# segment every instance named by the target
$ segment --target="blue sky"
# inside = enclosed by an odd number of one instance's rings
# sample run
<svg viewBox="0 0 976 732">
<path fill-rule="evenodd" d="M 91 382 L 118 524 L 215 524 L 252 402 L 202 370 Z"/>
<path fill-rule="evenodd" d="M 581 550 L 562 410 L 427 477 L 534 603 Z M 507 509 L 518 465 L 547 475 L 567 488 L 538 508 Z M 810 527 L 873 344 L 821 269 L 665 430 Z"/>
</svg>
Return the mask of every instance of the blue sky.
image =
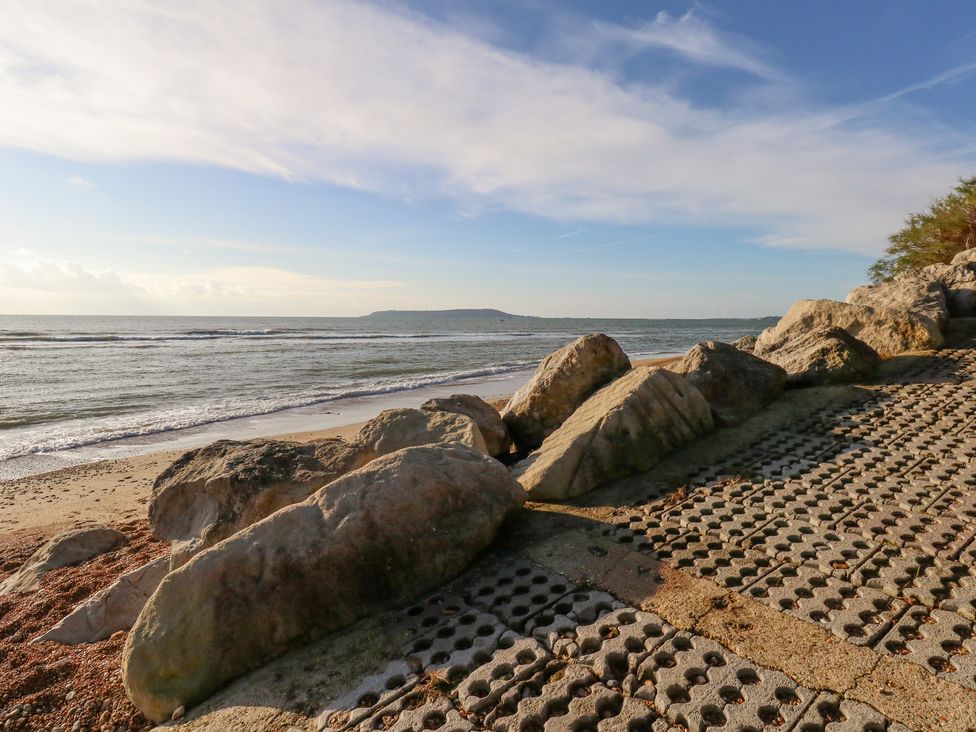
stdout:
<svg viewBox="0 0 976 732">
<path fill-rule="evenodd" d="M 778 315 L 797 297 L 844 298 L 907 215 L 976 170 L 976 4 L 969 2 L 550 2 L 546 0 L 412 0 L 408 2 L 326 2 L 319 0 L 215 0 L 208 2 L 37 2 L 0 5 L 0 313 L 354 315 L 385 308 L 489 307 L 548 316 L 697 317 Z"/>
</svg>

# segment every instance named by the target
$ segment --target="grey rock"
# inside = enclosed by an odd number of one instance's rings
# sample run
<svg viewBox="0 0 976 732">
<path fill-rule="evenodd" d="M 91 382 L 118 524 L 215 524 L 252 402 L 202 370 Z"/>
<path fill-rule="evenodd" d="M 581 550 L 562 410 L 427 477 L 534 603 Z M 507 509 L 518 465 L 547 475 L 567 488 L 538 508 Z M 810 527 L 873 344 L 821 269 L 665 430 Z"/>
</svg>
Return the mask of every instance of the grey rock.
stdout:
<svg viewBox="0 0 976 732">
<path fill-rule="evenodd" d="M 936 281 L 941 284 L 945 291 L 950 315 L 956 317 L 968 317 L 976 315 L 976 263 L 967 261 L 962 263 L 944 264 L 934 264 L 923 268 L 919 271 L 918 276 Z"/>
<path fill-rule="evenodd" d="M 952 258 L 950 264 L 955 265 L 976 264 L 976 248 L 969 248 L 959 252 Z"/>
<path fill-rule="evenodd" d="M 944 340 L 937 324 L 925 316 L 899 309 L 879 309 L 829 300 L 800 300 L 794 304 L 776 325 L 763 331 L 757 339 L 755 355 L 763 357 L 781 347 L 788 341 L 822 327 L 839 327 L 870 346 L 883 358 L 910 351 L 920 351 L 939 347 Z"/>
<path fill-rule="evenodd" d="M 48 631 L 34 640 L 34 642 L 53 641 L 71 645 L 85 643 L 92 643 L 110 637 L 114 632 L 131 628 L 142 609 L 169 570 L 169 556 L 163 556 L 123 575 L 111 585 L 86 600 Z"/>
<path fill-rule="evenodd" d="M 713 341 L 706 341 L 695 346 L 678 362 L 667 367 L 670 371 L 680 374 L 705 397 L 709 404 L 716 424 L 723 426 L 729 426 L 741 423 L 759 411 L 778 396 L 784 389 L 787 377 L 786 371 L 781 367 L 738 349 L 732 345 Z"/>
<path fill-rule="evenodd" d="M 456 444 L 409 448 L 381 457 L 321 489 L 303 502 L 283 509 L 201 553 L 167 576 L 145 607 L 128 636 L 123 655 L 123 681 L 130 699 L 151 720 L 164 721 L 180 706 L 195 704 L 229 681 L 300 645 L 351 624 L 365 615 L 399 606 L 457 576 L 492 540 L 502 522 L 520 508 L 526 494 L 501 463 L 467 446 Z"/>
<path fill-rule="evenodd" d="M 155 481 L 149 507 L 149 520 L 154 537 L 176 541 L 171 561 L 173 569 L 188 560 L 193 554 L 224 539 L 281 508 L 303 500 L 323 486 L 366 463 L 368 458 L 364 450 L 337 438 L 306 443 L 260 440 L 245 442 L 223 440 L 186 453 L 166 469 Z"/>
<path fill-rule="evenodd" d="M 93 557 L 111 550 L 125 540 L 125 535 L 118 531 L 107 527 L 96 526 L 67 532 L 54 537 L 37 550 L 16 572 L 0 583 L 0 596 L 15 592 L 23 592 L 35 589 L 48 571 L 63 567 L 77 565 Z"/>
<path fill-rule="evenodd" d="M 540 448 L 515 466 L 513 473 L 534 500 L 561 500 L 585 493 L 611 480 L 647 471 L 677 447 L 696 438 L 712 429 L 713 421 L 708 401 L 682 377 L 669 371 L 652 367 L 638 367 L 594 394 L 545 440 Z"/>
<path fill-rule="evenodd" d="M 496 409 L 479 397 L 471 395 L 457 394 L 444 398 L 430 399 L 421 405 L 421 410 L 429 412 L 445 412 L 459 414 L 470 418 L 475 422 L 485 442 L 488 454 L 495 456 L 506 454 L 510 451 L 511 445 L 508 430 L 499 413 Z"/>
<path fill-rule="evenodd" d="M 822 327 L 800 335 L 784 344 L 776 350 L 765 354 L 763 358 L 784 368 L 787 373 L 788 384 L 792 386 L 807 386 L 840 383 L 860 382 L 872 378 L 877 371 L 880 361 L 878 354 L 869 346 L 839 327 Z"/>
<path fill-rule="evenodd" d="M 370 459 L 406 448 L 425 445 L 454 443 L 465 445 L 488 455 L 488 449 L 476 422 L 466 415 L 443 411 L 423 411 L 418 409 L 398 408 L 385 410 L 364 425 L 355 439 L 356 443 Z"/>
<path fill-rule="evenodd" d="M 543 359 L 528 383 L 517 391 L 501 415 L 516 446 L 521 450 L 529 450 L 539 447 L 545 438 L 551 434 L 591 395 L 598 389 L 629 370 L 632 364 L 615 340 L 603 334 L 590 334 L 582 337 Z"/>
<path fill-rule="evenodd" d="M 905 276 L 893 281 L 876 285 L 867 285 L 856 288 L 847 295 L 846 302 L 850 304 L 870 307 L 876 310 L 896 308 L 920 314 L 930 319 L 941 328 L 945 326 L 949 313 L 945 292 L 940 282 L 917 276 Z"/>
</svg>

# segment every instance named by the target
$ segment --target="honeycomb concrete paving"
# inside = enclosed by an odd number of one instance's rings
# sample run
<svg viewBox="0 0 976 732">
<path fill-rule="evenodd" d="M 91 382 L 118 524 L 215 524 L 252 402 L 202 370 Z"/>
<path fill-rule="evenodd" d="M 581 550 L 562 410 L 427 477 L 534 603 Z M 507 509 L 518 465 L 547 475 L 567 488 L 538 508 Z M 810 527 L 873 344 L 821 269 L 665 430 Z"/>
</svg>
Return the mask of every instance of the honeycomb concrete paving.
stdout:
<svg viewBox="0 0 976 732">
<path fill-rule="evenodd" d="M 875 385 L 789 392 L 784 406 L 726 433 L 727 449 L 692 446 L 649 473 L 597 491 L 577 504 L 535 506 L 495 551 L 457 581 L 398 613 L 388 632 L 392 642 L 385 661 L 341 693 L 320 701 L 318 730 L 493 730 L 497 732 L 722 730 L 802 732 L 887 732 L 976 730 L 976 386 L 976 339 L 938 352 L 892 359 Z"/>
</svg>

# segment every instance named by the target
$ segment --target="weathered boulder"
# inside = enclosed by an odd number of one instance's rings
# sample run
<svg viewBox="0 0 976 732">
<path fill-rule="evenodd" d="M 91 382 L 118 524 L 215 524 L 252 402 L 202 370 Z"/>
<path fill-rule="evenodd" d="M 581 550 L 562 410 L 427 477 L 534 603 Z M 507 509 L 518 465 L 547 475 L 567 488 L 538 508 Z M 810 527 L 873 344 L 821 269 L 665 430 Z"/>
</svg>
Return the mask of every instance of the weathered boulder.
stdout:
<svg viewBox="0 0 976 732">
<path fill-rule="evenodd" d="M 445 412 L 459 414 L 466 416 L 473 420 L 477 426 L 485 442 L 488 454 L 495 456 L 506 454 L 510 451 L 511 443 L 507 429 L 498 411 L 482 399 L 472 395 L 456 394 L 445 398 L 436 398 L 428 400 L 421 405 L 421 410 L 428 412 Z"/>
<path fill-rule="evenodd" d="M 611 480 L 649 470 L 675 448 L 711 430 L 713 426 L 711 411 L 705 398 L 681 376 L 667 370 L 649 367 L 637 367 L 591 396 L 555 431 L 544 441 L 541 447 L 515 466 L 513 473 L 534 500 L 561 500 L 585 493 Z"/>
<path fill-rule="evenodd" d="M 945 293 L 941 284 L 936 281 L 919 277 L 902 277 L 890 282 L 873 285 L 867 285 L 856 288 L 847 295 L 846 302 L 850 304 L 870 307 L 876 310 L 895 308 L 919 314 L 927 317 L 938 325 L 940 329 L 944 327 L 949 315 Z"/>
<path fill-rule="evenodd" d="M 940 346 L 944 340 L 936 323 L 924 316 L 898 309 L 878 309 L 828 300 L 801 300 L 796 302 L 776 325 L 763 331 L 757 339 L 755 355 L 763 357 L 779 348 L 789 341 L 818 328 L 835 326 L 841 328 L 873 348 L 880 356 L 885 357 L 908 351 L 926 350 Z"/>
<path fill-rule="evenodd" d="M 976 264 L 976 248 L 970 248 L 961 251 L 954 255 L 950 263 L 954 265 Z"/>
<path fill-rule="evenodd" d="M 66 532 L 51 539 L 30 556 L 24 564 L 13 574 L 0 583 L 0 596 L 15 592 L 22 592 L 35 589 L 48 571 L 59 568 L 79 564 L 93 557 L 111 550 L 125 539 L 125 534 L 107 527 L 96 526 Z"/>
<path fill-rule="evenodd" d="M 530 450 L 540 446 L 545 438 L 553 432 L 595 391 L 631 368 L 630 360 L 613 339 L 602 333 L 583 336 L 543 359 L 530 380 L 512 398 L 501 415 L 516 446 L 521 450 Z"/>
<path fill-rule="evenodd" d="M 503 521 L 521 507 L 526 494 L 501 463 L 462 444 L 408 448 L 380 458 L 322 488 L 304 502 L 283 509 L 200 554 L 165 578 L 129 633 L 123 653 L 123 681 L 130 699 L 152 721 L 166 720 L 179 706 L 197 703 L 230 680 L 303 643 L 353 623 L 365 615 L 401 605 L 457 576 L 491 541 Z"/>
<path fill-rule="evenodd" d="M 836 327 L 821 327 L 802 334 L 787 342 L 778 349 L 764 355 L 765 359 L 782 367 L 787 373 L 788 384 L 792 386 L 806 386 L 864 381 L 871 378 L 877 371 L 880 361 L 878 354 L 867 344 L 852 336 L 846 330 Z"/>
<path fill-rule="evenodd" d="M 154 537 L 175 541 L 171 560 L 173 569 L 197 552 L 216 543 L 285 506 L 301 501 L 329 482 L 365 464 L 369 457 L 364 450 L 338 439 L 326 439 L 307 443 L 261 440 L 246 442 L 224 440 L 187 452 L 167 468 L 155 481 L 149 506 L 149 519 Z"/>
<path fill-rule="evenodd" d="M 476 422 L 466 415 L 443 411 L 424 411 L 417 409 L 397 408 L 385 410 L 364 425 L 354 441 L 370 459 L 408 447 L 436 444 L 455 443 L 465 445 L 488 455 L 488 449 Z"/>
<path fill-rule="evenodd" d="M 756 346 L 757 338 L 756 336 L 748 335 L 733 341 L 731 345 L 740 350 L 752 354 L 754 351 Z"/>
<path fill-rule="evenodd" d="M 667 366 L 668 370 L 681 375 L 704 396 L 710 406 L 715 423 L 724 426 L 736 425 L 746 420 L 776 398 L 784 390 L 787 375 L 783 368 L 738 349 L 732 345 L 713 341 L 708 341 L 695 345 L 679 362 Z"/>
<path fill-rule="evenodd" d="M 917 274 L 905 275 L 906 277 L 915 276 L 931 279 L 941 284 L 945 291 L 948 309 L 951 316 L 960 317 L 968 317 L 976 315 L 976 263 L 965 261 L 961 263 L 945 264 L 935 264 L 924 267 Z"/>
<path fill-rule="evenodd" d="M 56 625 L 33 641 L 54 641 L 66 644 L 92 643 L 110 637 L 114 632 L 131 628 L 142 609 L 169 570 L 169 557 L 164 556 L 156 559 L 119 577 L 113 584 L 92 596 L 79 605 Z"/>
</svg>

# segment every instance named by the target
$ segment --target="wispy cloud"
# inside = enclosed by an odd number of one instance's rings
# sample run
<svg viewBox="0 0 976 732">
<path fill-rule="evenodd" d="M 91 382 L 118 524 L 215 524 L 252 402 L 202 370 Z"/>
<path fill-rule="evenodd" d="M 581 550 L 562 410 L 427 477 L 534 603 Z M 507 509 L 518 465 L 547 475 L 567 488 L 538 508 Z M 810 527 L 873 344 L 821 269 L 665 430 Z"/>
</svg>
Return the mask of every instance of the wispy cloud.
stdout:
<svg viewBox="0 0 976 732">
<path fill-rule="evenodd" d="M 66 179 L 65 183 L 72 186 L 87 188 L 94 187 L 94 183 L 77 174 L 73 174 Z"/>
<path fill-rule="evenodd" d="M 958 81 L 976 72 L 976 63 L 970 63 L 951 68 L 937 74 L 922 82 L 910 85 L 875 100 L 878 103 L 886 103 L 920 91 L 931 89 L 941 85 Z"/>
<path fill-rule="evenodd" d="M 697 64 L 734 69 L 770 80 L 782 80 L 784 74 L 763 60 L 760 50 L 746 39 L 721 32 L 699 15 L 691 11 L 679 17 L 674 17 L 662 10 L 652 21 L 632 27 L 606 23 L 595 23 L 596 40 L 623 44 L 634 50 L 661 50 L 673 53 Z"/>
<path fill-rule="evenodd" d="M 572 231 L 559 235 L 554 238 L 557 240 L 561 240 L 577 236 L 585 232 L 587 230 L 581 227 Z"/>
<path fill-rule="evenodd" d="M 767 242 L 876 252 L 907 211 L 948 187 L 968 164 L 951 145 L 901 131 L 884 119 L 848 121 L 834 109 L 707 107 L 679 95 L 668 83 L 622 83 L 614 74 L 571 62 L 557 63 L 496 46 L 423 16 L 362 2 L 303 0 L 218 0 L 205 4 L 79 0 L 73 3 L 37 0 L 6 13 L 0 29 L 0 143 L 82 160 L 157 160 L 215 165 L 294 180 L 321 181 L 413 200 L 448 196 L 469 216 L 496 207 L 564 220 L 639 223 L 664 220 L 677 223 L 737 225 L 759 231 Z M 770 61 L 743 39 L 718 32 L 702 15 L 662 16 L 631 30 L 599 25 L 590 30 L 601 41 L 662 50 L 697 66 L 740 69 L 761 86 L 780 76 Z"/>
</svg>

